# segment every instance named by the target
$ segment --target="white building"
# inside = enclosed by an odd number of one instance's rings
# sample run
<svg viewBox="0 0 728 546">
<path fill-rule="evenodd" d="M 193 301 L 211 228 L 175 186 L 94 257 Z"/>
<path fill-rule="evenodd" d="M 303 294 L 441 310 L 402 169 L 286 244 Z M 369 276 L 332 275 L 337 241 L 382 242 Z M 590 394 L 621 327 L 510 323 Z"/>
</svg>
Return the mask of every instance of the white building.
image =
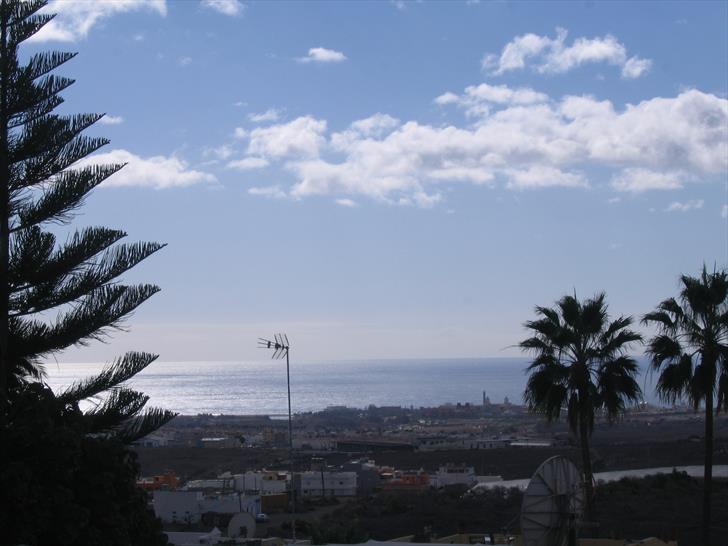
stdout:
<svg viewBox="0 0 728 546">
<path fill-rule="evenodd" d="M 357 476 L 356 472 L 309 471 L 300 473 L 300 493 L 302 497 L 349 497 L 356 496 L 357 488 Z"/>
<path fill-rule="evenodd" d="M 166 523 L 196 523 L 200 521 L 203 514 L 210 512 L 228 514 L 233 514 L 241 512 L 247 512 L 255 515 L 261 512 L 261 501 L 260 496 L 248 496 L 238 493 L 228 494 L 206 495 L 199 491 L 164 491 L 158 490 L 154 492 L 153 502 L 155 515 Z"/>
<path fill-rule="evenodd" d="M 431 484 L 435 487 L 439 488 L 451 485 L 461 484 L 470 487 L 477 483 L 477 478 L 474 467 L 461 466 L 457 465 L 448 465 L 439 467 L 438 471 L 431 476 Z"/>
<path fill-rule="evenodd" d="M 239 492 L 256 492 L 261 495 L 286 493 L 288 486 L 288 472 L 264 471 L 249 471 L 242 474 L 235 474 L 233 477 L 235 490 Z"/>
<path fill-rule="evenodd" d="M 156 431 L 134 442 L 134 445 L 141 447 L 148 447 L 152 448 L 161 447 L 165 447 L 176 441 L 176 433 L 161 431 Z"/>
<path fill-rule="evenodd" d="M 155 515 L 166 523 L 196 523 L 200 521 L 201 513 L 199 506 L 203 496 L 202 492 L 194 491 L 170 491 L 154 490 L 153 501 Z"/>
</svg>

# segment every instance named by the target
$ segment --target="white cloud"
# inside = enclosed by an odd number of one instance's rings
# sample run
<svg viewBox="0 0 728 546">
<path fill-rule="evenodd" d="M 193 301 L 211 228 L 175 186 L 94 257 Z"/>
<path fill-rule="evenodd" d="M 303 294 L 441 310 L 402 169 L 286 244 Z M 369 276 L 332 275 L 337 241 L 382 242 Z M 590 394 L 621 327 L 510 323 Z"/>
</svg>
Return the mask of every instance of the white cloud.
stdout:
<svg viewBox="0 0 728 546">
<path fill-rule="evenodd" d="M 280 119 L 281 115 L 281 110 L 273 108 L 271 108 L 261 113 L 252 113 L 248 114 L 248 118 L 251 122 L 256 123 L 271 121 L 276 121 Z"/>
<path fill-rule="evenodd" d="M 74 42 L 86 37 L 93 27 L 105 19 L 117 14 L 134 11 L 151 11 L 163 16 L 167 14 L 166 0 L 124 0 L 100 1 L 53 0 L 41 12 L 46 13 L 54 13 L 58 15 L 29 40 L 40 42 L 51 41 Z"/>
<path fill-rule="evenodd" d="M 624 192 L 639 193 L 651 190 L 671 190 L 683 188 L 683 180 L 684 176 L 678 172 L 658 172 L 642 168 L 628 168 L 613 176 L 611 183 L 612 187 L 618 191 Z"/>
<path fill-rule="evenodd" d="M 212 9 L 222 14 L 230 16 L 238 16 L 243 14 L 246 6 L 238 0 L 202 0 L 202 6 L 208 8 Z"/>
<path fill-rule="evenodd" d="M 178 58 L 177 63 L 179 66 L 184 67 L 188 66 L 192 63 L 193 59 L 191 57 L 187 56 L 183 56 L 183 57 Z"/>
<path fill-rule="evenodd" d="M 627 48 L 613 36 L 608 34 L 602 37 L 590 38 L 581 37 L 574 40 L 571 45 L 566 45 L 567 30 L 558 28 L 555 37 L 541 36 L 531 33 L 516 37 L 503 48 L 500 55 L 490 54 L 485 56 L 482 68 L 494 75 L 501 75 L 509 71 L 525 69 L 530 63 L 539 73 L 564 73 L 587 63 L 605 63 L 620 67 L 623 78 L 637 78 L 649 70 L 652 61 L 634 56 L 628 58 Z"/>
<path fill-rule="evenodd" d="M 398 205 L 407 206 L 416 206 L 422 208 L 431 208 L 442 200 L 442 196 L 440 193 L 430 194 L 422 191 L 418 191 L 410 196 L 402 196 L 397 203 Z"/>
<path fill-rule="evenodd" d="M 350 124 L 349 128 L 344 131 L 332 134 L 330 140 L 332 147 L 337 150 L 346 150 L 352 143 L 361 139 L 380 138 L 387 134 L 400 125 L 400 120 L 386 114 L 378 113 L 370 117 L 356 121 Z"/>
<path fill-rule="evenodd" d="M 587 187 L 588 183 L 582 174 L 571 172 L 566 172 L 553 167 L 541 165 L 535 165 L 526 170 L 510 170 L 506 171 L 510 179 L 508 183 L 508 187 L 520 189 L 552 187 L 554 186 L 573 187 Z"/>
<path fill-rule="evenodd" d="M 234 138 L 239 139 L 243 139 L 247 138 L 249 134 L 247 130 L 241 127 L 236 127 L 234 130 L 233 134 Z"/>
<path fill-rule="evenodd" d="M 435 98 L 434 101 L 436 104 L 441 105 L 456 104 L 460 101 L 460 97 L 456 94 L 451 92 L 447 92 Z"/>
<path fill-rule="evenodd" d="M 106 114 L 99 121 L 100 124 L 109 125 L 115 125 L 123 123 L 124 119 L 122 116 L 114 116 Z"/>
<path fill-rule="evenodd" d="M 278 199 L 282 199 L 287 197 L 287 194 L 277 186 L 272 186 L 268 187 L 253 187 L 248 190 L 248 193 L 252 195 Z"/>
<path fill-rule="evenodd" d="M 227 167 L 239 170 L 250 170 L 263 168 L 268 166 L 269 164 L 268 160 L 258 157 L 247 157 L 245 158 L 231 161 L 227 163 Z"/>
<path fill-rule="evenodd" d="M 622 75 L 624 78 L 631 79 L 637 78 L 650 69 L 652 64 L 652 61 L 648 59 L 641 59 L 637 57 L 630 57 L 625 63 L 622 68 Z"/>
<path fill-rule="evenodd" d="M 495 75 L 499 75 L 505 72 L 525 68 L 527 59 L 538 55 L 551 46 L 554 41 L 547 37 L 529 33 L 524 35 L 516 37 L 503 48 L 500 57 L 493 54 L 487 54 L 483 61 L 483 67 L 485 70 L 492 71 Z"/>
<path fill-rule="evenodd" d="M 691 200 L 684 202 L 672 202 L 665 210 L 665 212 L 688 212 L 686 211 L 701 209 L 704 204 L 704 200 L 700 199 L 698 200 Z"/>
<path fill-rule="evenodd" d="M 358 206 L 356 202 L 354 200 L 346 198 L 342 198 L 340 199 L 336 199 L 335 202 L 337 204 L 344 207 L 353 208 Z"/>
<path fill-rule="evenodd" d="M 400 120 L 387 114 L 377 113 L 370 117 L 353 122 L 350 127 L 350 131 L 362 137 L 374 137 L 379 138 L 400 125 Z"/>
<path fill-rule="evenodd" d="M 413 121 L 404 122 L 382 113 L 352 123 L 342 131 L 328 132 L 326 122 L 307 115 L 284 124 L 256 128 L 249 132 L 248 158 L 262 158 L 289 171 L 295 180 L 287 192 L 292 196 L 325 195 L 350 198 L 362 196 L 387 203 L 430 206 L 442 199 L 441 184 L 464 183 L 486 185 L 500 184 L 515 190 L 556 186 L 578 188 L 610 183 L 616 191 L 637 193 L 650 190 L 677 189 L 695 179 L 728 171 L 728 100 L 692 89 L 671 98 L 655 98 L 618 109 L 609 101 L 601 101 L 589 96 L 568 96 L 553 100 L 534 90 L 485 85 L 470 88 L 460 95 L 453 94 L 439 102 L 454 103 L 473 110 L 475 124 L 434 126 Z"/>
<path fill-rule="evenodd" d="M 341 52 L 334 50 L 320 47 L 309 48 L 307 57 L 296 58 L 298 62 L 305 63 L 315 62 L 318 63 L 334 63 L 346 61 L 347 57 Z"/>
<path fill-rule="evenodd" d="M 721 212 L 721 217 L 725 219 L 728 218 L 728 204 L 724 204 L 722 207 Z"/>
<path fill-rule="evenodd" d="M 234 154 L 234 150 L 231 145 L 226 144 L 213 148 L 207 148 L 203 150 L 203 156 L 208 157 L 212 156 L 220 160 L 225 160 L 229 158 Z"/>
<path fill-rule="evenodd" d="M 102 187 L 124 187 L 131 186 L 148 187 L 156 189 L 164 189 L 174 187 L 180 187 L 203 183 L 213 183 L 217 180 L 214 175 L 191 169 L 185 161 L 175 156 L 155 156 L 147 158 L 142 158 L 124 149 L 117 149 L 104 153 L 96 154 L 83 159 L 74 164 L 73 168 L 81 168 L 89 165 L 126 163 L 126 166 L 102 183 Z"/>
<path fill-rule="evenodd" d="M 254 156 L 279 158 L 286 157 L 314 157 L 318 155 L 320 149 L 325 143 L 324 133 L 326 129 L 326 122 L 309 116 L 303 116 L 295 119 L 288 123 L 254 128 L 249 133 L 249 142 L 247 153 Z"/>
<path fill-rule="evenodd" d="M 495 86 L 484 83 L 477 86 L 466 87 L 463 95 L 447 92 L 435 98 L 435 103 L 442 105 L 454 104 L 464 109 L 466 114 L 471 117 L 480 117 L 487 116 L 490 112 L 493 104 L 524 105 L 548 102 L 548 96 L 529 88 L 512 88 L 502 85 Z"/>
</svg>

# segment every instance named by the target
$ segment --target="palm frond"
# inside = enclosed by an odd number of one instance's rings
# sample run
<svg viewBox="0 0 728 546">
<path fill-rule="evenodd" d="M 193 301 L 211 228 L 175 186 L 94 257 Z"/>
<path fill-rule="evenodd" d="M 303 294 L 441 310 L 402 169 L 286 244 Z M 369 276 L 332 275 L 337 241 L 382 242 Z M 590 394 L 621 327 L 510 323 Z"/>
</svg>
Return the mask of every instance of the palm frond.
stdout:
<svg viewBox="0 0 728 546">
<path fill-rule="evenodd" d="M 674 404 L 684 396 L 690 396 L 690 388 L 693 371 L 693 364 L 692 359 L 688 354 L 684 354 L 678 359 L 674 359 L 666 362 L 662 369 L 655 387 L 659 397 L 664 401 Z"/>
<path fill-rule="evenodd" d="M 681 357 L 684 353 L 682 345 L 679 340 L 663 333 L 652 338 L 648 345 L 646 353 L 650 358 L 653 369 L 658 370 L 665 362 L 669 363 Z"/>
<path fill-rule="evenodd" d="M 625 356 L 621 356 L 615 359 L 604 362 L 598 371 L 598 391 L 601 404 L 610 420 L 614 419 L 624 412 L 628 404 L 635 403 L 641 399 L 641 390 L 635 378 L 638 374 L 639 368 L 635 359 Z"/>
</svg>

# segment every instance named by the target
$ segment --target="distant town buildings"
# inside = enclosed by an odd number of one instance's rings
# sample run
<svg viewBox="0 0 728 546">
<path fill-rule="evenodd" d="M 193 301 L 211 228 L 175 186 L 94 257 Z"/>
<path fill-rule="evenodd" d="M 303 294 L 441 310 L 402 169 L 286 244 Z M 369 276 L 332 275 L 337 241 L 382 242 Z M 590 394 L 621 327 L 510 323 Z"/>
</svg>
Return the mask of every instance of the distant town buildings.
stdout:
<svg viewBox="0 0 728 546">
<path fill-rule="evenodd" d="M 165 523 L 195 524 L 202 521 L 203 515 L 208 513 L 219 514 L 233 514 L 245 512 L 255 515 L 261 512 L 261 501 L 260 496 L 247 496 L 240 493 L 218 494 L 206 494 L 201 491 L 180 490 L 172 491 L 156 490 L 153 496 L 153 504 L 155 515 Z"/>
</svg>

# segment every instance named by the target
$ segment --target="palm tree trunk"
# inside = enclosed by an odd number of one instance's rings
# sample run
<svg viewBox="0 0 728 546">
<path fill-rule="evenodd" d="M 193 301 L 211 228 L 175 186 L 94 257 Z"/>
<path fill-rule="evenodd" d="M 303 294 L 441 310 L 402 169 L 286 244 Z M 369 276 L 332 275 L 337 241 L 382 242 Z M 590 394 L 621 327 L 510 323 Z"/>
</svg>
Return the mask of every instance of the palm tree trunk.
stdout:
<svg viewBox="0 0 728 546">
<path fill-rule="evenodd" d="M 703 546 L 710 546 L 711 506 L 712 472 L 713 446 L 713 416 L 712 391 L 706 392 L 705 406 L 705 448 L 703 505 L 702 522 L 702 542 Z"/>
<path fill-rule="evenodd" d="M 589 445 L 589 433 L 588 424 L 585 419 L 580 418 L 580 432 L 579 430 L 583 470 L 585 481 L 586 504 L 585 511 L 585 520 L 592 523 L 594 515 L 594 508 L 593 473 L 592 469 Z"/>
</svg>

